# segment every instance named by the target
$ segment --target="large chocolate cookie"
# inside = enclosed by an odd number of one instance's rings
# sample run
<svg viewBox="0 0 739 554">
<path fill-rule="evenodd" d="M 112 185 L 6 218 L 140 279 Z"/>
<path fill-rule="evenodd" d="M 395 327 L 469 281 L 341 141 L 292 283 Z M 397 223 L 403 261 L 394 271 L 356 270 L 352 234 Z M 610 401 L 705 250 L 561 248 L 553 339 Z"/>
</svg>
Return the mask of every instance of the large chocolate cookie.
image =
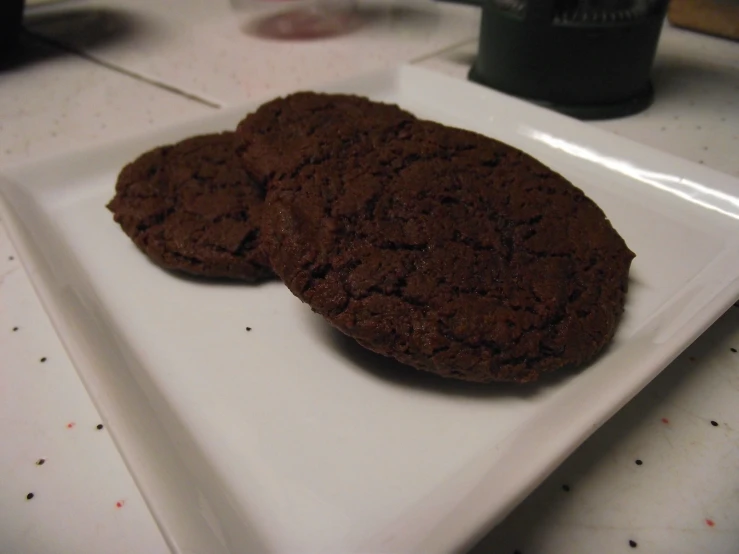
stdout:
<svg viewBox="0 0 739 554">
<path fill-rule="evenodd" d="M 190 138 L 174 145 L 157 148 L 142 155 L 123 169 L 118 177 L 115 196 L 108 205 L 123 230 L 150 259 L 162 267 L 200 276 L 258 280 L 272 275 L 267 258 L 260 246 L 260 231 L 263 203 L 262 190 L 249 178 L 235 152 L 236 138 L 233 131 Z"/>
<path fill-rule="evenodd" d="M 379 103 L 360 96 L 309 92 L 299 92 L 263 104 L 257 111 L 247 116 L 238 126 L 237 132 L 244 146 L 240 150 L 244 166 L 253 178 L 265 186 L 273 180 L 284 176 L 308 161 L 308 155 L 330 145 L 339 144 L 352 138 L 356 129 L 370 125 L 376 130 L 395 126 L 401 122 L 416 119 L 413 115 L 395 105 Z"/>
<path fill-rule="evenodd" d="M 597 205 L 565 179 L 522 152 L 486 137 L 426 121 L 406 120 L 389 129 L 351 121 L 336 131 L 343 140 L 301 151 L 300 161 L 286 168 L 282 178 L 271 182 L 265 210 L 264 242 L 274 269 L 293 293 L 340 330 L 369 349 L 442 376 L 484 383 L 495 381 L 529 382 L 558 369 L 582 365 L 595 357 L 612 338 L 624 306 L 630 264 L 634 256 Z"/>
</svg>

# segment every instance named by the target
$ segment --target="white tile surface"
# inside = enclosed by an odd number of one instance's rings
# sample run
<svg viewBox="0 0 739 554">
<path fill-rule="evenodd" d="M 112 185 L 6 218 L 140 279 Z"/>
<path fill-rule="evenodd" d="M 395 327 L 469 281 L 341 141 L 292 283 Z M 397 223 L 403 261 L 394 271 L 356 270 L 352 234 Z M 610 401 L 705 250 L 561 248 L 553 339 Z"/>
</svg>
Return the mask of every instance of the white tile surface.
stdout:
<svg viewBox="0 0 739 554">
<path fill-rule="evenodd" d="M 89 15 L 81 17 L 73 32 L 48 17 L 36 19 L 30 26 L 36 32 L 82 49 L 99 59 L 152 79 L 162 81 L 220 105 L 231 104 L 332 80 L 338 75 L 346 76 L 392 65 L 434 52 L 474 36 L 479 26 L 479 12 L 477 8 L 432 2 L 427 0 L 359 0 L 359 16 L 363 24 L 356 30 L 344 35 L 324 39 L 287 41 L 262 39 L 248 32 L 249 26 L 285 4 L 255 0 L 183 0 L 177 3 L 145 0 L 105 0 L 96 2 L 76 1 L 73 8 Z M 121 27 L 120 38 L 105 42 L 96 39 L 101 20 L 112 27 Z"/>
<path fill-rule="evenodd" d="M 672 366 L 597 433 L 485 540 L 478 553 L 634 552 L 628 541 L 636 541 L 638 552 L 699 552 L 733 554 L 738 551 L 739 429 L 736 407 L 739 396 L 739 355 L 729 349 L 739 349 L 739 308 L 733 308 Z M 0 229 L 0 476 L 0 553 L 89 552 L 166 552 L 166 547 L 107 434 L 94 428 L 100 420 L 62 349 L 6 237 Z M 446 8 L 438 29 L 427 23 L 411 28 L 400 19 L 390 31 L 387 25 L 338 39 L 293 45 L 254 41 L 239 30 L 246 11 L 233 12 L 226 2 L 132 0 L 118 3 L 129 18 L 110 17 L 112 2 L 103 16 L 90 11 L 76 23 L 85 33 L 45 29 L 48 36 L 82 47 L 91 56 L 222 105 L 401 60 L 420 57 L 476 34 L 478 16 L 473 8 Z M 166 122 L 207 112 L 210 108 L 132 78 L 38 45 L 33 50 L 34 63 L 0 75 L 0 165 L 77 147 Z M 735 175 L 739 175 L 738 44 L 667 28 L 655 69 L 656 103 L 644 114 L 596 125 Z M 468 45 L 422 62 L 426 66 L 463 78 L 475 50 L 475 40 Z M 85 9 L 84 0 L 57 6 Z M 47 460 L 41 467 L 34 464 L 41 456 Z"/>
<path fill-rule="evenodd" d="M 132 552 L 167 553 L 167 548 L 137 488 L 124 465 L 105 427 L 99 431 L 100 418 L 68 358 L 7 238 L 4 227 L 0 225 L 0 442 L 0 549 L 3 554 L 59 554 L 94 553 L 127 554 Z"/>
<path fill-rule="evenodd" d="M 24 41 L 25 56 L 21 64 L 0 73 L 0 166 L 82 147 L 118 136 L 136 133 L 150 127 L 206 113 L 214 109 L 94 64 L 30 38 Z"/>
</svg>

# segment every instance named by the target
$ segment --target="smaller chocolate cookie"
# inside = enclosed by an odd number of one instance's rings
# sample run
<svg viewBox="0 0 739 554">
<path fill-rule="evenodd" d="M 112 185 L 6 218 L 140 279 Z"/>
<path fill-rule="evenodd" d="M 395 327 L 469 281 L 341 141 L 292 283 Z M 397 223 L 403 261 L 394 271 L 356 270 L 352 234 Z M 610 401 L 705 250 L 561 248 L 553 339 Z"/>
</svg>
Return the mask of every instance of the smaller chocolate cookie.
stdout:
<svg viewBox="0 0 739 554">
<path fill-rule="evenodd" d="M 264 198 L 261 191 L 245 172 L 235 152 L 236 138 L 233 131 L 190 138 L 176 144 L 156 148 L 144 154 L 122 169 L 116 184 L 116 194 L 107 206 L 123 230 L 152 261 L 163 268 L 180 271 L 196 276 L 230 278 L 252 281 L 273 276 L 268 261 L 260 246 L 260 228 Z"/>
<path fill-rule="evenodd" d="M 324 151 L 342 147 L 344 142 L 354 140 L 358 129 L 371 129 L 375 134 L 384 129 L 392 129 L 403 122 L 415 120 L 415 116 L 395 105 L 376 102 L 356 95 L 309 92 L 295 93 L 267 102 L 240 122 L 236 131 L 241 141 L 239 151 L 245 170 L 265 188 L 273 181 L 294 173 L 306 162 L 306 153 Z"/>
</svg>

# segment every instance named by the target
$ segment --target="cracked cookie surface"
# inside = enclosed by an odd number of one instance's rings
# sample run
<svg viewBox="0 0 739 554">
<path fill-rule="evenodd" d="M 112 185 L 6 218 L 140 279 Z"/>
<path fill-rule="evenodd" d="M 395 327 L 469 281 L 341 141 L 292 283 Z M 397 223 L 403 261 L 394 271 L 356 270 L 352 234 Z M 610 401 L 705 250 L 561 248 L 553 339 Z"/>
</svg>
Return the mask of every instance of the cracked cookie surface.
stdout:
<svg viewBox="0 0 739 554">
<path fill-rule="evenodd" d="M 285 97 L 275 99 L 262 105 L 256 112 L 250 114 L 238 125 L 237 130 L 241 143 L 239 150 L 243 165 L 253 178 L 265 188 L 272 182 L 285 176 L 287 172 L 294 172 L 297 167 L 310 162 L 310 154 L 353 135 L 355 129 L 371 123 L 376 130 L 394 126 L 404 121 L 415 120 L 415 116 L 393 104 L 378 103 L 357 95 L 319 93 L 303 91 L 291 94 Z"/>
<path fill-rule="evenodd" d="M 370 116 L 364 120 L 338 121 L 333 134 L 341 138 L 307 146 L 286 162 L 268 184 L 263 241 L 274 269 L 293 293 L 340 330 L 373 351 L 442 376 L 483 383 L 496 381 L 530 382 L 549 372 L 582 365 L 593 359 L 612 338 L 624 308 L 629 269 L 633 255 L 597 205 L 565 179 L 522 152 L 487 137 L 427 121 L 409 119 L 378 127 Z"/>
<path fill-rule="evenodd" d="M 232 131 L 189 138 L 173 145 L 163 146 L 145 153 L 122 169 L 116 184 L 116 194 L 107 206 L 124 231 L 153 262 L 165 268 L 203 277 L 231 278 L 252 281 L 273 276 L 266 256 L 260 246 L 261 222 L 264 198 L 261 190 L 245 172 L 236 153 L 236 136 Z"/>
</svg>

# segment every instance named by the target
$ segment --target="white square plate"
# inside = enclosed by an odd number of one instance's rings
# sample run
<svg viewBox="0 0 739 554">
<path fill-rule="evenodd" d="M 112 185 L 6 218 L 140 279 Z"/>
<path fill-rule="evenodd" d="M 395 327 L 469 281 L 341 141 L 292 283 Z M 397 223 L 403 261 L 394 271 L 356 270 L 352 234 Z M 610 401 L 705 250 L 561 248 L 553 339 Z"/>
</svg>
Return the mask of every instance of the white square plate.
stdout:
<svg viewBox="0 0 739 554">
<path fill-rule="evenodd" d="M 367 352 L 336 333 L 277 282 L 259 286 L 205 283 L 176 277 L 153 266 L 134 247 L 105 209 L 121 166 L 146 149 L 193 134 L 230 128 L 254 105 L 221 111 L 206 119 L 60 157 L 4 170 L 1 212 L 49 314 L 174 552 L 395 553 L 436 553 L 466 550 L 513 508 L 575 448 L 653 378 L 739 297 L 739 182 L 733 178 L 622 139 L 589 126 L 477 86 L 410 66 L 323 88 L 396 102 L 420 116 L 491 135 L 527 151 L 562 173 L 600 204 L 637 256 L 633 264 L 626 314 L 611 348 L 587 370 L 540 387 L 475 387 L 414 372 Z"/>
</svg>

